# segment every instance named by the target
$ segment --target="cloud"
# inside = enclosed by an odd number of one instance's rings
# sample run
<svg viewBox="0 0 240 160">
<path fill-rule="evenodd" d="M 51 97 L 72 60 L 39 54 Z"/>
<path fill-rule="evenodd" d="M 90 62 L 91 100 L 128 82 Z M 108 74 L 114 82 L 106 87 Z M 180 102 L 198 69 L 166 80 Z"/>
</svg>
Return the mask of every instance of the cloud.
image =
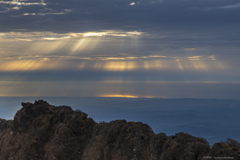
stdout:
<svg viewBox="0 0 240 160">
<path fill-rule="evenodd" d="M 234 3 L 236 4 L 232 4 L 220 6 L 208 8 L 209 9 L 215 8 L 226 9 L 235 9 L 240 7 L 240 3 Z"/>
<path fill-rule="evenodd" d="M 20 1 L 16 0 L 18 1 L 0 1 L 1 4 L 7 4 L 14 5 L 23 6 L 38 5 L 45 5 L 43 6 L 48 5 L 46 3 L 42 2 L 24 2 Z"/>
<path fill-rule="evenodd" d="M 28 1 L 0 1 L 1 5 L 0 10 L 0 18 L 2 26 L 0 32 L 11 31 L 21 29 L 25 29 L 28 31 L 49 31 L 62 33 L 71 32 L 85 32 L 107 30 L 122 30 L 127 31 L 136 30 L 145 32 L 149 29 L 159 31 L 159 28 L 180 27 L 186 23 L 191 24 L 201 25 L 211 24 L 216 23 L 226 25 L 226 23 L 237 23 L 235 20 L 240 11 L 235 9 L 239 4 L 238 0 L 226 1 L 228 0 L 215 0 L 211 1 L 205 0 L 200 1 L 184 0 L 153 1 L 145 0 L 137 2 L 132 2 L 128 0 L 116 0 L 96 1 L 98 0 L 80 1 L 71 0 L 57 1 L 48 0 L 42 1 Z M 223 10 L 223 8 L 228 8 L 228 10 Z"/>
<path fill-rule="evenodd" d="M 140 36 L 144 34 L 143 32 L 139 32 L 135 31 L 129 32 L 120 31 L 108 30 L 110 31 L 98 32 L 91 32 L 75 33 L 71 32 L 62 34 L 63 33 L 45 32 L 4 32 L 0 33 L 0 40 L 12 40 L 16 41 L 20 40 L 24 41 L 41 40 L 60 40 L 72 38 L 75 39 L 73 38 L 96 37 L 129 37 Z"/>
<path fill-rule="evenodd" d="M 128 5 L 135 5 L 137 3 L 133 2 Z"/>
<path fill-rule="evenodd" d="M 58 1 L 54 0 L 36 0 L 6 1 L 0 0 L 0 20 L 1 24 L 0 31 L 0 78 L 7 80 L 42 80 L 46 79 L 60 81 L 68 80 L 85 81 L 102 81 L 110 80 L 123 82 L 128 81 L 182 81 L 186 82 L 209 81 L 219 82 L 228 81 L 239 81 L 239 65 L 240 21 L 238 21 L 240 13 L 239 6 L 239 0 L 201 0 L 197 1 L 189 0 L 142 0 L 138 1 L 122 0 L 106 0 L 102 1 L 94 0 L 83 1 L 69 0 Z"/>
</svg>

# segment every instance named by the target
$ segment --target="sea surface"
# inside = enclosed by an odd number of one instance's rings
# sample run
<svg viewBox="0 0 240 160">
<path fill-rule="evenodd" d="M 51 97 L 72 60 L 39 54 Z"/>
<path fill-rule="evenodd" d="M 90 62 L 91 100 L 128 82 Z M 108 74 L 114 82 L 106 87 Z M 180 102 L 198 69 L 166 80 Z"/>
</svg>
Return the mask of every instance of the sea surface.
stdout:
<svg viewBox="0 0 240 160">
<path fill-rule="evenodd" d="M 159 133 L 162 132 L 168 135 L 174 135 L 175 133 L 182 132 L 188 133 L 194 136 L 205 138 L 211 145 L 217 142 L 223 141 L 230 138 L 240 141 L 240 101 L 227 99 L 168 99 L 146 98 L 122 98 L 76 97 L 0 97 L 0 118 L 7 119 L 13 119 L 16 112 L 22 107 L 20 102 L 30 102 L 34 103 L 35 100 L 43 99 L 52 105 L 59 106 L 64 105 L 71 106 L 73 110 L 78 109 L 86 113 L 97 122 L 105 121 L 106 122 L 119 119 L 125 119 L 128 121 L 134 121 L 146 123 L 150 125 L 155 133 Z"/>
</svg>

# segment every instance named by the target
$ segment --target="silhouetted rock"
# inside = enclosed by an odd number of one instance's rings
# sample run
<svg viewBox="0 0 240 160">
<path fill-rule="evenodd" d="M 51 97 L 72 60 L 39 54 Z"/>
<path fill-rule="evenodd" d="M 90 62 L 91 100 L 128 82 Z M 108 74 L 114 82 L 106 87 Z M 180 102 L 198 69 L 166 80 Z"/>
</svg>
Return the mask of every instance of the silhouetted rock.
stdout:
<svg viewBox="0 0 240 160">
<path fill-rule="evenodd" d="M 22 108 L 16 114 L 13 121 L 0 120 L 0 126 L 1 130 L 0 135 L 0 159 L 24 159 L 28 160 L 39 159 L 79 159 L 82 155 L 84 149 L 92 136 L 92 132 L 93 128 L 96 124 L 91 118 L 87 118 L 87 114 L 79 111 L 73 111 L 70 106 L 65 106 L 55 107 L 42 100 L 40 100 L 33 103 L 22 103 Z"/>
<path fill-rule="evenodd" d="M 68 106 L 61 106 L 57 107 L 50 105 L 46 101 L 40 100 L 33 103 L 22 103 L 22 107 L 16 114 L 13 120 L 6 121 L 0 118 L 0 160 L 70 160 L 149 160 L 197 160 L 204 159 L 204 156 L 211 156 L 216 155 L 221 156 L 232 156 L 239 159 L 239 148 L 233 145 L 231 149 L 223 145 L 230 145 L 225 143 L 215 144 L 211 151 L 208 143 L 205 139 L 192 136 L 186 133 L 179 133 L 173 136 L 167 136 L 163 133 L 155 134 L 149 125 L 138 122 L 128 122 L 125 120 L 120 120 L 112 121 L 108 123 L 104 122 L 97 124 L 92 118 L 88 118 L 87 114 L 78 110 L 74 111 Z M 234 140 L 228 143 L 235 144 Z M 224 154 L 221 153 L 223 150 Z"/>
<path fill-rule="evenodd" d="M 219 142 L 221 143 L 215 143 L 212 147 L 211 152 L 210 150 L 209 156 L 212 157 L 213 160 L 214 158 L 214 157 L 221 157 L 221 159 L 225 159 L 223 160 L 229 159 L 240 160 L 240 150 L 239 146 L 232 146 L 223 142 Z M 216 160 L 218 158 L 215 158 Z"/>
</svg>

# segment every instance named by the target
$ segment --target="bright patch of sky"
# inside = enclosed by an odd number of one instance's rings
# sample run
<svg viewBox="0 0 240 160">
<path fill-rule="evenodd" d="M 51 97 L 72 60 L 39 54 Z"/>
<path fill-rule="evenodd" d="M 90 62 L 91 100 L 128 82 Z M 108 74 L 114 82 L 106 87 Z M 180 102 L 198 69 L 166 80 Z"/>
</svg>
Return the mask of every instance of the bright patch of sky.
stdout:
<svg viewBox="0 0 240 160">
<path fill-rule="evenodd" d="M 133 2 L 128 5 L 135 5 L 135 2 Z"/>
</svg>

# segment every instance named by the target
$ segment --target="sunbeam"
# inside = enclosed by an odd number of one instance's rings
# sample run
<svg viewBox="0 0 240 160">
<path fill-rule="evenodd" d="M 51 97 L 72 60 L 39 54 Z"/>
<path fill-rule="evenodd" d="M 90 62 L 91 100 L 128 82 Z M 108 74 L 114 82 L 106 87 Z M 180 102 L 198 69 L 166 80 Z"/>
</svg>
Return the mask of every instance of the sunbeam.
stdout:
<svg viewBox="0 0 240 160">
<path fill-rule="evenodd" d="M 75 52 L 81 49 L 81 50 L 85 48 L 86 46 L 86 44 L 84 44 L 85 39 L 86 40 L 84 37 L 83 39 L 79 39 L 76 43 L 72 48 L 72 49 L 70 53 L 70 55 L 74 54 Z"/>
</svg>

